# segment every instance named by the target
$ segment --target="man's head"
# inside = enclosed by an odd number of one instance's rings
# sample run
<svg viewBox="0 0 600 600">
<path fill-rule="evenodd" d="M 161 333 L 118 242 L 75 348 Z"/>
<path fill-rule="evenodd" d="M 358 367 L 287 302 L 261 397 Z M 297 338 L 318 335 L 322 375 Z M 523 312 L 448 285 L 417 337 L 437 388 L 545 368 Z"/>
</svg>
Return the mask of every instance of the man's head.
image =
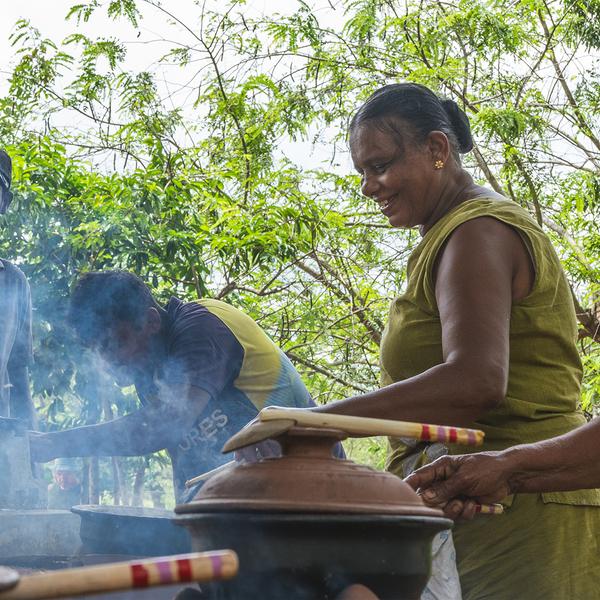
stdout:
<svg viewBox="0 0 600 600">
<path fill-rule="evenodd" d="M 4 150 L 0 150 L 0 214 L 4 214 L 8 208 L 12 200 L 13 195 L 10 189 L 12 181 L 12 162 L 9 155 Z"/>
<path fill-rule="evenodd" d="M 144 366 L 151 357 L 152 347 L 151 340 L 160 332 L 161 324 L 160 309 L 149 289 L 140 278 L 131 273 L 120 271 L 87 272 L 77 282 L 71 296 L 69 312 L 69 321 L 83 344 L 87 347 L 98 351 L 114 372 L 118 382 L 123 385 L 132 383 L 132 376 L 137 369 Z"/>
</svg>

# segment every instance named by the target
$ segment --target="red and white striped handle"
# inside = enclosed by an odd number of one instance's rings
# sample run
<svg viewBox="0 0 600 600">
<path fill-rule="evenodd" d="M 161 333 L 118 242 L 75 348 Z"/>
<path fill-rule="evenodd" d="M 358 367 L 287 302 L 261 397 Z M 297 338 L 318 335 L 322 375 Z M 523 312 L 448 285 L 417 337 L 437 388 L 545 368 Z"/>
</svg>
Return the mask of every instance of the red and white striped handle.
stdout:
<svg viewBox="0 0 600 600">
<path fill-rule="evenodd" d="M 29 575 L 21 577 L 15 587 L 0 593 L 0 600 L 35 600 L 68 596 L 103 593 L 131 589 L 190 582 L 205 582 L 233 578 L 238 572 L 238 559 L 236 553 L 230 550 L 221 551 L 170 556 L 129 562 L 113 563 L 95 566 L 60 570 Z"/>
<path fill-rule="evenodd" d="M 475 512 L 480 514 L 495 515 L 501 514 L 504 512 L 504 508 L 502 504 L 497 503 L 493 504 L 481 504 L 477 503 L 475 508 Z"/>
<path fill-rule="evenodd" d="M 261 422 L 271 421 L 281 419 L 293 420 L 297 425 L 301 426 L 339 429 L 352 435 L 407 437 L 425 441 L 448 443 L 476 446 L 482 444 L 485 432 L 479 430 L 449 426 L 437 425 L 382 419 L 324 413 L 303 409 L 268 407 L 259 412 L 259 418 Z"/>
</svg>

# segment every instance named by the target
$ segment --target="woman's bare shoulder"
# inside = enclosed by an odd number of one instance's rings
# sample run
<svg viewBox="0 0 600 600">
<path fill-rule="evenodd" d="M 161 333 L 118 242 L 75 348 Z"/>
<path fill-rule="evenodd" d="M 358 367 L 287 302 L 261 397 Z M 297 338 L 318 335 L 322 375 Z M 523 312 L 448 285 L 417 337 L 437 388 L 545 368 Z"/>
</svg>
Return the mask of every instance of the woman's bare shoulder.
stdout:
<svg viewBox="0 0 600 600">
<path fill-rule="evenodd" d="M 503 195 L 491 189 L 480 186 L 473 186 L 470 190 L 470 200 L 482 199 L 507 202 L 511 200 Z"/>
</svg>

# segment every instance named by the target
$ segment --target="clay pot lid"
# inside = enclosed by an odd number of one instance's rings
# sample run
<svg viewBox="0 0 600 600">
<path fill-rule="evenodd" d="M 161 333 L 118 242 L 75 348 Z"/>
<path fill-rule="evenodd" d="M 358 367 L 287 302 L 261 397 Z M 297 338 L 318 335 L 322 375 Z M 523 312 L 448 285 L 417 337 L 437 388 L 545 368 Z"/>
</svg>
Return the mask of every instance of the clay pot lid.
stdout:
<svg viewBox="0 0 600 600">
<path fill-rule="evenodd" d="M 180 514 L 228 511 L 250 511 L 355 514 L 406 515 L 441 517 L 443 511 L 427 507 L 409 485 L 397 476 L 346 460 L 333 457 L 332 451 L 334 444 L 346 438 L 347 434 L 339 430 L 295 427 L 275 439 L 282 445 L 282 457 L 264 459 L 254 463 L 237 463 L 208 479 L 191 503 L 176 506 L 175 512 Z"/>
</svg>

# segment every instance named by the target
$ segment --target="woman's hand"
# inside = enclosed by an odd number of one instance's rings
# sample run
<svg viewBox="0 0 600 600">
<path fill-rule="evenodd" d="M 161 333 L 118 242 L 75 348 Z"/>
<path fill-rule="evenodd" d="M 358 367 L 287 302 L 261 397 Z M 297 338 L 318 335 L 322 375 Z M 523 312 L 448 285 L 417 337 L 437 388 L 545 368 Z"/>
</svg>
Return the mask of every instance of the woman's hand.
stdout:
<svg viewBox="0 0 600 600">
<path fill-rule="evenodd" d="M 281 447 L 278 442 L 269 439 L 252 446 L 248 446 L 235 451 L 235 460 L 242 462 L 248 462 L 253 463 L 265 458 L 281 457 Z"/>
<path fill-rule="evenodd" d="M 512 493 L 509 481 L 511 473 L 505 458 L 500 452 L 485 452 L 469 455 L 445 456 L 419 469 L 404 480 L 419 493 L 427 505 L 443 508 L 446 516 L 454 519 L 458 518 L 469 519 L 476 515 L 476 502 L 487 503 L 498 502 Z"/>
<path fill-rule="evenodd" d="M 336 596 L 335 600 L 378 600 L 378 598 L 371 590 L 364 586 L 360 584 L 353 584 L 343 590 L 340 595 Z"/>
</svg>

